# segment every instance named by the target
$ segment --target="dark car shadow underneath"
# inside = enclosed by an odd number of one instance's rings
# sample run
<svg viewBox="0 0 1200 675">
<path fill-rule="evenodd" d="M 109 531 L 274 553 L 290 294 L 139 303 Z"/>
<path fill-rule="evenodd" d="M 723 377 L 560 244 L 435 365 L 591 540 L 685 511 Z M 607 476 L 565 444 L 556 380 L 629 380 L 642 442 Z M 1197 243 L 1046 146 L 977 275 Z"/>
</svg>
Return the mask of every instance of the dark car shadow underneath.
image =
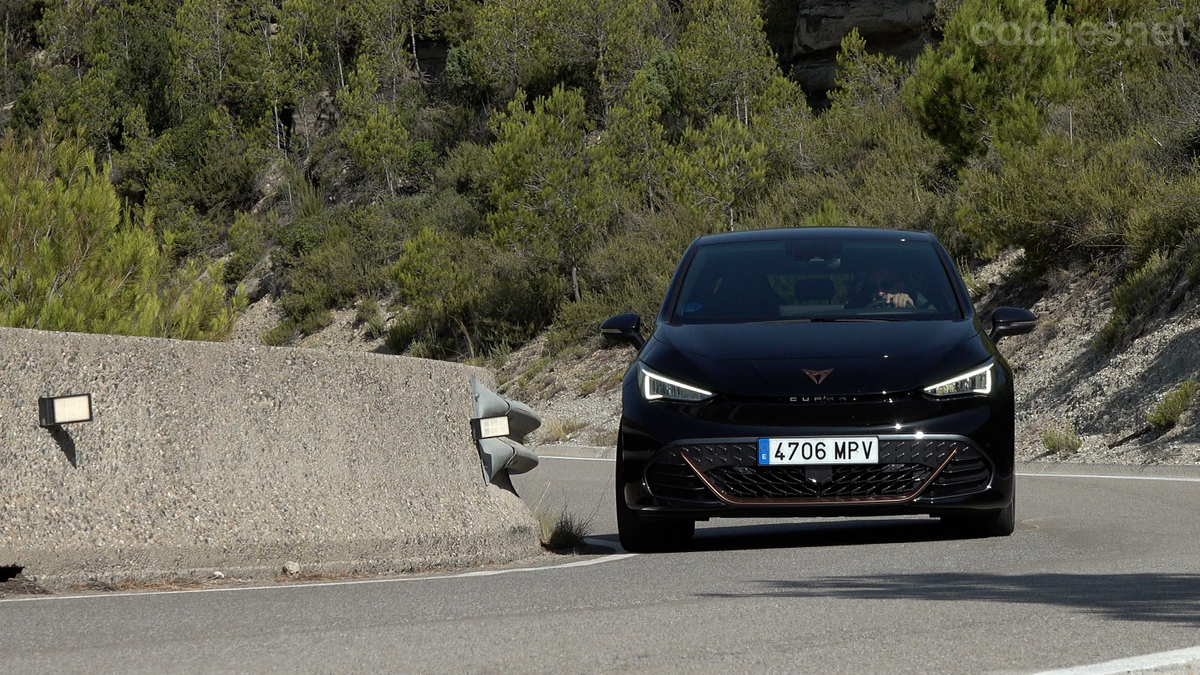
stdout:
<svg viewBox="0 0 1200 675">
<path fill-rule="evenodd" d="M 968 533 L 943 525 L 938 519 L 919 517 L 909 518 L 849 519 L 832 519 L 819 521 L 756 523 L 740 524 L 736 519 L 722 520 L 719 526 L 699 524 L 694 537 L 675 550 L 680 551 L 718 551 L 764 549 L 801 548 L 930 542 L 971 538 Z M 593 535 L 590 539 L 610 543 L 620 551 L 618 534 Z"/>
<path fill-rule="evenodd" d="M 709 551 L 748 549 L 799 548 L 838 546 L 855 546 L 939 541 L 966 538 L 963 532 L 946 526 L 936 519 L 919 517 L 899 519 L 834 519 L 815 522 L 770 523 L 766 524 L 740 525 L 734 521 L 718 526 L 698 527 L 695 536 L 688 545 L 688 550 Z"/>
</svg>

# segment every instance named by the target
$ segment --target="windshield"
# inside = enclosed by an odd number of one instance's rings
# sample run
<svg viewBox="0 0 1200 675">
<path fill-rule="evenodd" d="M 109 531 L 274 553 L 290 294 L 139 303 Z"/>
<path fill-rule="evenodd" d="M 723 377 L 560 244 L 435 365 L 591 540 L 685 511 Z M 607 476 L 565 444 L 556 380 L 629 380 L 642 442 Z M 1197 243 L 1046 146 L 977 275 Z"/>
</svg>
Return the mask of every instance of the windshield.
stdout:
<svg viewBox="0 0 1200 675">
<path fill-rule="evenodd" d="M 937 320 L 961 318 L 950 280 L 932 241 L 795 239 L 789 240 L 714 244 L 700 246 L 688 267 L 672 314 L 674 324 L 786 321 Z"/>
</svg>

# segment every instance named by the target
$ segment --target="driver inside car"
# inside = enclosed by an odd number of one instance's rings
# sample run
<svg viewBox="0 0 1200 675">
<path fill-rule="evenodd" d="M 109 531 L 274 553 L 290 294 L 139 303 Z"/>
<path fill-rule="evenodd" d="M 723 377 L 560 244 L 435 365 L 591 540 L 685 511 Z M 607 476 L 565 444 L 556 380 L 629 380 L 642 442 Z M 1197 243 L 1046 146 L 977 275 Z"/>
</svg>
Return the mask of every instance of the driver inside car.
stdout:
<svg viewBox="0 0 1200 675">
<path fill-rule="evenodd" d="M 847 303 L 847 307 L 893 307 L 897 308 L 916 307 L 912 297 L 905 292 L 905 280 L 892 269 L 884 268 L 868 273 L 862 286 L 851 301 Z"/>
</svg>

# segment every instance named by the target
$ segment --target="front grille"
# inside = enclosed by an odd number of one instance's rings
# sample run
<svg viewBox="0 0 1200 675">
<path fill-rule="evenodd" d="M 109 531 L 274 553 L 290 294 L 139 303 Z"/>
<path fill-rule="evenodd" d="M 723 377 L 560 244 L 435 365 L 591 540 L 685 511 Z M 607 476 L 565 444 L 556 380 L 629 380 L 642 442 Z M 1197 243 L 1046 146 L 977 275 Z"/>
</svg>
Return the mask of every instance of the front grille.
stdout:
<svg viewBox="0 0 1200 675">
<path fill-rule="evenodd" d="M 938 438 L 914 439 L 880 438 L 879 463 L 872 465 L 820 466 L 758 466 L 756 442 L 683 444 L 666 450 L 651 464 L 647 472 L 647 481 L 652 493 L 662 497 L 701 499 L 709 487 L 727 502 L 738 503 L 870 501 L 875 500 L 900 501 L 910 499 L 928 486 L 948 460 L 960 453 L 969 459 L 953 466 L 962 467 L 945 485 L 959 486 L 962 481 L 978 480 L 976 461 L 983 463 L 980 454 L 963 440 Z"/>
<path fill-rule="evenodd" d="M 719 503 L 713 494 L 676 450 L 671 449 L 661 453 L 647 469 L 646 479 L 652 493 L 660 497 L 678 500 Z"/>
<path fill-rule="evenodd" d="M 987 488 L 991 478 L 991 469 L 983 457 L 974 447 L 966 446 L 959 450 L 947 465 L 932 482 L 928 496 L 933 497 L 953 496 L 978 492 Z"/>
<path fill-rule="evenodd" d="M 756 467 L 735 466 L 733 467 L 718 467 L 706 472 L 706 476 L 715 486 L 720 493 L 739 498 L 758 498 L 762 497 L 781 498 L 808 498 L 820 496 L 816 487 L 805 480 L 804 469 L 799 467 L 778 467 L 773 470 L 764 471 Z"/>
</svg>

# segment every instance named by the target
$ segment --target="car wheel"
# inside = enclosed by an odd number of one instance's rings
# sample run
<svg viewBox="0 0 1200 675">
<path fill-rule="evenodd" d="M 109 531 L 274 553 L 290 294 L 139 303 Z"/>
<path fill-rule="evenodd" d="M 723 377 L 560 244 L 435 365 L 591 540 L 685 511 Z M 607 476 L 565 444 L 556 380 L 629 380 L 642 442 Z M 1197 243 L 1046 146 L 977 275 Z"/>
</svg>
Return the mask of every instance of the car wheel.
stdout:
<svg viewBox="0 0 1200 675">
<path fill-rule="evenodd" d="M 964 536 L 979 537 L 1010 536 L 1015 530 L 1015 494 L 1006 507 L 995 510 L 985 511 L 978 515 L 966 516 L 946 516 L 941 518 L 943 523 L 959 532 Z"/>
<path fill-rule="evenodd" d="M 645 520 L 627 506 L 623 489 L 623 471 L 620 444 L 618 440 L 615 486 L 615 494 L 618 534 L 622 547 L 629 552 L 660 552 L 677 550 L 693 537 L 695 529 L 695 520 Z"/>
<path fill-rule="evenodd" d="M 640 518 L 624 503 L 623 495 L 617 495 L 617 521 L 619 538 L 623 548 L 630 552 L 663 552 L 679 549 L 691 539 L 695 530 L 695 520 L 677 520 L 647 521 Z"/>
</svg>

